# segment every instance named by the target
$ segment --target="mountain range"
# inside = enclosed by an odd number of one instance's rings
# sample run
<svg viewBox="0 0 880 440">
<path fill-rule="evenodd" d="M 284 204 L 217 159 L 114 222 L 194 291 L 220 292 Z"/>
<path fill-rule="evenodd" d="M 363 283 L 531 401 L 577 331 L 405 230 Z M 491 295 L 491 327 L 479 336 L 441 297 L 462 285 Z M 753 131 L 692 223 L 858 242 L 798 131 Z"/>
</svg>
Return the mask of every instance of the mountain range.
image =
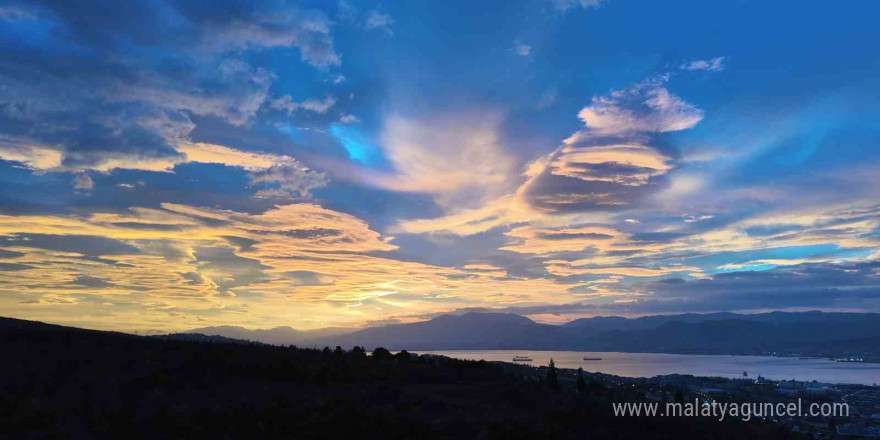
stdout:
<svg viewBox="0 0 880 440">
<path fill-rule="evenodd" d="M 246 340 L 278 345 L 308 345 L 312 342 L 322 339 L 331 338 L 352 332 L 352 328 L 332 327 L 310 330 L 298 330 L 288 326 L 284 326 L 267 329 L 251 329 L 235 326 L 215 326 L 199 328 L 188 332 L 186 334 L 199 334 L 209 336 L 219 336 L 231 339 Z"/>
<path fill-rule="evenodd" d="M 541 324 L 517 314 L 472 312 L 461 315 L 443 315 L 424 322 L 391 325 L 355 330 L 341 328 L 301 331 L 286 327 L 264 330 L 253 330 L 230 326 L 200 328 L 188 332 L 276 344 L 294 344 L 304 346 L 363 346 L 369 349 L 381 346 L 394 350 L 443 350 L 464 349 L 483 350 L 496 349 L 648 352 L 692 354 L 731 354 L 742 355 L 774 353 L 788 355 L 839 357 L 843 356 L 880 357 L 880 313 L 831 313 L 812 311 L 808 312 L 776 312 L 757 314 L 718 313 L 644 316 L 638 318 L 608 317 L 583 318 L 560 325 Z"/>
</svg>

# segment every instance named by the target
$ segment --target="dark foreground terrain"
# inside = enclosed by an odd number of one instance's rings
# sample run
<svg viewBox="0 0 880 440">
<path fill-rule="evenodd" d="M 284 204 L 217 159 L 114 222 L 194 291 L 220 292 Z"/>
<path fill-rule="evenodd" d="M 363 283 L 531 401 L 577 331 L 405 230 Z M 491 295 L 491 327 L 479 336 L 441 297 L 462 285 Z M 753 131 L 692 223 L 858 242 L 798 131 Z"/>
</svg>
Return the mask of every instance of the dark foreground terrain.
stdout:
<svg viewBox="0 0 880 440">
<path fill-rule="evenodd" d="M 800 438 L 769 423 L 698 419 L 613 417 L 610 401 L 642 401 L 642 392 L 590 382 L 577 393 L 574 383 L 562 380 L 557 384 L 524 376 L 501 365 L 424 356 L 396 355 L 380 349 L 369 355 L 362 350 L 318 350 L 241 343 L 212 338 L 163 339 L 85 330 L 0 318 L 0 348 L 4 354 L 0 374 L 0 439 L 107 439 L 361 439 L 365 438 L 452 439 L 772 439 Z"/>
</svg>

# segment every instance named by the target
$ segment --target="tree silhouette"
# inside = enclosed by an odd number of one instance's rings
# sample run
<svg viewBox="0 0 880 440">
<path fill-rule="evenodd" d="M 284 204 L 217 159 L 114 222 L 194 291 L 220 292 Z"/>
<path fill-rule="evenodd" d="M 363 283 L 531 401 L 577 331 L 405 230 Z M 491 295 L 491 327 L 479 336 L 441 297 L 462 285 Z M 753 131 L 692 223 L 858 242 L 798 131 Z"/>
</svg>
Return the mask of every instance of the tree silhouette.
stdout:
<svg viewBox="0 0 880 440">
<path fill-rule="evenodd" d="M 583 376 L 583 369 L 579 367 L 578 370 L 577 375 L 576 390 L 580 393 L 586 393 L 587 387 L 586 381 L 585 380 Z"/>
<path fill-rule="evenodd" d="M 393 355 L 386 349 L 383 347 L 379 347 L 375 349 L 374 350 L 372 354 L 372 355 L 374 359 L 380 359 L 382 360 L 393 359 Z"/>
<path fill-rule="evenodd" d="M 554 388 L 558 387 L 558 374 L 553 360 L 551 357 L 547 374 L 547 383 L 549 387 Z"/>
</svg>

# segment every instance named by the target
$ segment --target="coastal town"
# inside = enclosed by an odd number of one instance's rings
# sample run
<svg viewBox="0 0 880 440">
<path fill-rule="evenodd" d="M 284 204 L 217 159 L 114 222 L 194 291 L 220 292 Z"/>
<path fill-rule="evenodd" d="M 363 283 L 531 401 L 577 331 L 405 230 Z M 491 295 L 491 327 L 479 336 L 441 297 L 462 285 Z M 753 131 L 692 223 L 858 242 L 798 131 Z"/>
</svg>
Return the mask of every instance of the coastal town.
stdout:
<svg viewBox="0 0 880 440">
<path fill-rule="evenodd" d="M 557 372 L 560 387 L 575 390 L 579 374 L 591 388 L 610 391 L 615 400 L 634 402 L 655 402 L 659 404 L 678 401 L 697 402 L 704 406 L 727 403 L 789 406 L 793 404 L 804 410 L 801 415 L 775 414 L 771 417 L 757 412 L 750 417 L 783 426 L 793 431 L 821 439 L 880 438 L 880 385 L 837 384 L 814 381 L 784 380 L 772 380 L 759 375 L 752 377 L 745 370 L 741 378 L 704 377 L 678 374 L 641 378 L 624 377 L 589 371 L 561 368 Z M 550 367 L 503 363 L 510 370 L 530 380 L 542 381 L 546 376 Z M 846 408 L 846 413 L 832 416 L 806 415 L 810 406 Z"/>
</svg>

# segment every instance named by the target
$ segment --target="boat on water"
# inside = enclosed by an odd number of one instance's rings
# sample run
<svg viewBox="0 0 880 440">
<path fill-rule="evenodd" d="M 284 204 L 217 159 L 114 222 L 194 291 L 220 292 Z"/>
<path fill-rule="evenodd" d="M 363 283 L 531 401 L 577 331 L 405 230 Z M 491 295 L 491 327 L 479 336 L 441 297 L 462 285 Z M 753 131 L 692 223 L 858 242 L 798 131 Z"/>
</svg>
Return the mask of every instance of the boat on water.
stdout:
<svg viewBox="0 0 880 440">
<path fill-rule="evenodd" d="M 534 360 L 530 358 L 525 356 L 514 356 L 513 361 L 514 362 L 531 362 Z"/>
<path fill-rule="evenodd" d="M 583 357 L 583 360 L 586 361 L 599 361 L 603 359 L 600 357 Z"/>
</svg>

